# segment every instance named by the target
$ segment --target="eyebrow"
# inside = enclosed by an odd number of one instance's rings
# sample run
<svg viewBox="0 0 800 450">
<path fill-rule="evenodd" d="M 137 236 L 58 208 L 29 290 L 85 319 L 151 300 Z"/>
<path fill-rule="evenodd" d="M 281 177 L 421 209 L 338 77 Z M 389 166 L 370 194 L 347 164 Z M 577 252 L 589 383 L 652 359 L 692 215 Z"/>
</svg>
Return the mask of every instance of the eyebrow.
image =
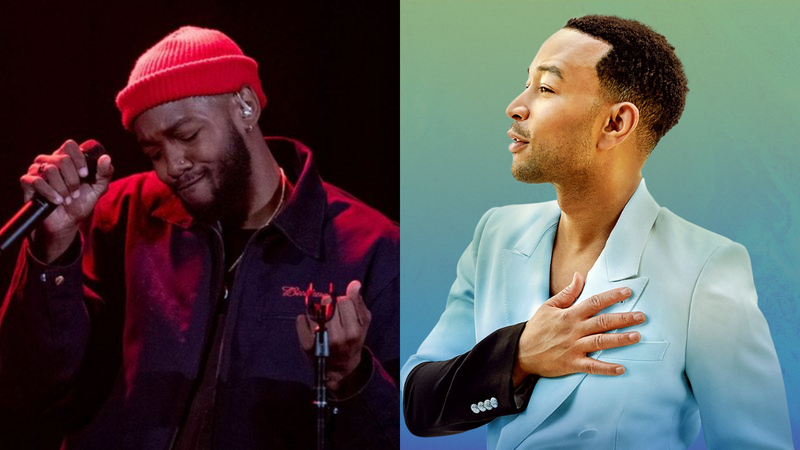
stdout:
<svg viewBox="0 0 800 450">
<path fill-rule="evenodd" d="M 560 79 L 562 80 L 564 79 L 563 75 L 561 71 L 558 67 L 554 66 L 539 65 L 536 69 L 539 72 L 546 72 L 551 73 L 556 76 Z M 528 68 L 528 74 L 530 74 L 530 70 Z"/>
</svg>

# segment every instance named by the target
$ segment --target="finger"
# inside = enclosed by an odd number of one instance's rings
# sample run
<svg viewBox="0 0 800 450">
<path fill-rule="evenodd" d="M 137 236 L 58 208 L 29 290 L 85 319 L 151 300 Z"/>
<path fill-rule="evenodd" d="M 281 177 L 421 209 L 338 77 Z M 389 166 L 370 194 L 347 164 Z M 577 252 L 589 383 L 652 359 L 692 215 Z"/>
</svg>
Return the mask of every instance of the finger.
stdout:
<svg viewBox="0 0 800 450">
<path fill-rule="evenodd" d="M 27 173 L 29 175 L 39 175 L 40 167 L 41 169 L 43 165 L 51 161 L 46 161 L 42 160 L 38 157 L 37 157 L 34 162 L 34 163 L 30 165 L 28 170 Z"/>
<path fill-rule="evenodd" d="M 626 333 L 608 333 L 594 334 L 577 340 L 577 348 L 583 353 L 589 353 L 602 350 L 630 345 L 640 342 L 641 336 L 639 332 L 630 332 Z"/>
<path fill-rule="evenodd" d="M 625 300 L 630 297 L 631 293 L 630 289 L 626 287 L 611 290 L 598 294 L 592 296 L 578 304 L 573 309 L 579 316 L 587 318 L 592 317 L 604 309 L 610 306 Z"/>
<path fill-rule="evenodd" d="M 104 153 L 98 160 L 96 175 L 96 181 L 92 186 L 95 192 L 99 195 L 106 191 L 113 175 L 114 170 L 110 156 Z"/>
<path fill-rule="evenodd" d="M 331 349 L 338 348 L 345 340 L 345 329 L 343 323 L 342 323 L 340 303 L 337 307 L 332 319 L 325 325 L 328 332 L 329 341 Z"/>
<path fill-rule="evenodd" d="M 359 324 L 365 327 L 368 327 L 371 320 L 371 314 L 360 293 L 362 285 L 359 280 L 353 280 L 348 284 L 347 291 L 347 297 L 351 300 L 355 307 L 356 313 L 358 314 Z"/>
<path fill-rule="evenodd" d="M 20 183 L 24 191 L 29 187 L 31 194 L 36 193 L 36 191 L 32 184 L 36 178 L 41 178 L 43 171 L 47 164 L 44 163 L 35 163 L 30 165 L 28 170 L 26 174 L 20 177 Z"/>
<path fill-rule="evenodd" d="M 78 171 L 73 161 L 69 156 L 61 155 L 57 161 L 57 166 L 68 190 L 71 194 L 73 198 L 77 198 L 79 196 L 80 178 L 78 174 Z"/>
<path fill-rule="evenodd" d="M 575 272 L 572 281 L 568 286 L 544 303 L 550 303 L 550 305 L 561 309 L 566 308 L 573 304 L 580 294 L 583 288 L 585 280 L 581 273 Z"/>
<path fill-rule="evenodd" d="M 586 335 L 596 334 L 640 324 L 644 322 L 646 318 L 644 314 L 640 312 L 629 312 L 625 313 L 610 313 L 597 315 L 584 322 L 580 330 Z"/>
<path fill-rule="evenodd" d="M 69 156 L 76 170 L 77 175 L 79 172 L 81 178 L 88 176 L 88 168 L 85 155 L 79 145 L 73 140 L 66 140 L 59 150 L 60 152 Z"/>
<path fill-rule="evenodd" d="M 619 364 L 615 364 L 596 360 L 596 359 L 587 357 L 576 360 L 576 371 L 590 374 L 599 375 L 615 376 L 622 375 L 625 371 L 625 367 Z"/>
<path fill-rule="evenodd" d="M 24 193 L 24 198 L 26 202 L 30 200 L 37 193 L 46 200 L 54 204 L 58 205 L 63 204 L 64 200 L 42 177 L 30 175 L 25 175 L 20 178 L 20 183 Z"/>
<path fill-rule="evenodd" d="M 346 291 L 346 296 L 351 300 L 356 303 L 356 307 L 359 304 L 363 305 L 363 301 L 360 294 L 361 284 L 358 280 L 352 280 L 348 285 Z"/>
<path fill-rule="evenodd" d="M 299 342 L 304 351 L 310 352 L 314 344 L 314 330 L 312 325 L 305 315 L 298 315 L 296 318 L 296 328 Z"/>
<path fill-rule="evenodd" d="M 41 174 L 40 178 L 42 179 L 54 190 L 62 197 L 64 198 L 64 204 L 68 205 L 72 202 L 71 192 L 66 185 L 58 166 L 51 164 L 46 164 Z"/>
<path fill-rule="evenodd" d="M 37 167 L 42 163 L 52 163 L 55 157 L 51 154 L 40 154 L 35 157 L 32 167 Z"/>
<path fill-rule="evenodd" d="M 328 294 L 324 294 L 320 300 L 320 305 L 325 306 L 324 313 L 324 318 L 321 313 L 319 317 L 314 318 L 314 320 L 326 320 L 327 326 L 330 327 L 334 321 L 341 325 L 341 318 L 338 312 L 339 307 L 339 303 L 338 299 L 343 298 L 338 296 L 336 304 L 330 306 L 334 299 Z M 329 319 L 327 314 L 330 314 L 330 307 L 334 308 L 333 309 L 333 314 Z"/>
<path fill-rule="evenodd" d="M 36 191 L 32 183 L 37 177 L 27 174 L 20 177 L 19 182 L 23 192 L 23 201 L 27 202 L 31 200 Z"/>
<path fill-rule="evenodd" d="M 346 340 L 353 339 L 360 335 L 362 327 L 354 302 L 348 297 L 340 297 L 337 310 L 340 316 L 343 334 L 342 338 Z"/>
<path fill-rule="evenodd" d="M 44 179 L 49 184 L 61 195 L 65 197 L 69 197 L 70 192 L 62 178 L 59 168 L 62 158 L 58 156 L 48 155 L 39 155 L 36 159 L 37 162 L 28 167 L 28 175 Z"/>
</svg>

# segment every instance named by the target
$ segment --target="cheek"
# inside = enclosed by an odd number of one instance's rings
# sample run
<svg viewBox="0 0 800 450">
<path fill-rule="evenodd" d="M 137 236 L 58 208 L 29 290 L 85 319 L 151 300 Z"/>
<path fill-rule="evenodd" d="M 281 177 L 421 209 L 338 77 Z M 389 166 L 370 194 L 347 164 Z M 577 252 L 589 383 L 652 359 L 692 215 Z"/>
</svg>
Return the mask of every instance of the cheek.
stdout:
<svg viewBox="0 0 800 450">
<path fill-rule="evenodd" d="M 577 108 L 567 107 L 568 105 L 552 103 L 551 104 L 543 105 L 538 112 L 540 119 L 531 124 L 530 131 L 535 135 L 559 137 L 565 133 L 569 133 L 573 132 L 577 129 L 581 129 L 585 126 L 587 117 L 583 111 L 578 111 Z"/>
<path fill-rule="evenodd" d="M 163 159 L 156 161 L 152 161 L 152 165 L 155 172 L 157 176 L 160 180 L 166 184 L 170 184 L 167 182 L 171 179 L 168 174 L 168 170 L 167 163 Z"/>
<path fill-rule="evenodd" d="M 548 133 L 556 130 L 559 123 L 563 121 L 564 111 L 558 101 L 553 99 L 548 99 L 533 103 L 531 110 L 532 119 L 528 125 L 528 129 L 533 133 Z"/>
</svg>

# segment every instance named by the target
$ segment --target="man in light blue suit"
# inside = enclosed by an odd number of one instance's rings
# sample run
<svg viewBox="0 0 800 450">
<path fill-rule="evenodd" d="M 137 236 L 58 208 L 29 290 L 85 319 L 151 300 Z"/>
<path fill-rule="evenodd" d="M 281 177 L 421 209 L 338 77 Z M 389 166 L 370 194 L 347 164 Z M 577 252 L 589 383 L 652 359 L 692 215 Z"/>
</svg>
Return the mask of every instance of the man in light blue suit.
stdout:
<svg viewBox="0 0 800 450">
<path fill-rule="evenodd" d="M 556 187 L 558 201 L 490 209 L 479 222 L 473 240 L 458 263 L 456 278 L 439 322 L 401 371 L 407 428 L 421 437 L 452 434 L 488 423 L 488 449 L 685 449 L 695 440 L 702 424 L 709 449 L 793 449 L 783 378 L 766 321 L 759 310 L 748 254 L 741 245 L 684 221 L 656 203 L 647 190 L 640 171 L 657 142 L 680 118 L 688 89 L 681 64 L 665 38 L 639 22 L 604 16 L 588 16 L 572 20 L 543 44 L 529 68 L 526 88 L 508 107 L 514 178 L 527 183 L 549 182 Z"/>
</svg>

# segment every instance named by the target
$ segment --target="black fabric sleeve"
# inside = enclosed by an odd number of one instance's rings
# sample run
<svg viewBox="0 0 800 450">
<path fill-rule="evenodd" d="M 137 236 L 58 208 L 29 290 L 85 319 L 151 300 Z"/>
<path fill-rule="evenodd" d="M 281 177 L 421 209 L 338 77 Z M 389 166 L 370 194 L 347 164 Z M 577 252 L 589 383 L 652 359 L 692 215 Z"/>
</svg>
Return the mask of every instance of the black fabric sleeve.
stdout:
<svg viewBox="0 0 800 450">
<path fill-rule="evenodd" d="M 450 435 L 479 427 L 500 416 L 521 413 L 527 406 L 536 378 L 531 376 L 515 390 L 512 377 L 518 344 L 526 323 L 519 324 L 499 329 L 480 341 L 468 352 L 447 361 L 421 363 L 409 373 L 404 389 L 403 408 L 407 427 L 414 435 L 426 437 Z"/>
</svg>

